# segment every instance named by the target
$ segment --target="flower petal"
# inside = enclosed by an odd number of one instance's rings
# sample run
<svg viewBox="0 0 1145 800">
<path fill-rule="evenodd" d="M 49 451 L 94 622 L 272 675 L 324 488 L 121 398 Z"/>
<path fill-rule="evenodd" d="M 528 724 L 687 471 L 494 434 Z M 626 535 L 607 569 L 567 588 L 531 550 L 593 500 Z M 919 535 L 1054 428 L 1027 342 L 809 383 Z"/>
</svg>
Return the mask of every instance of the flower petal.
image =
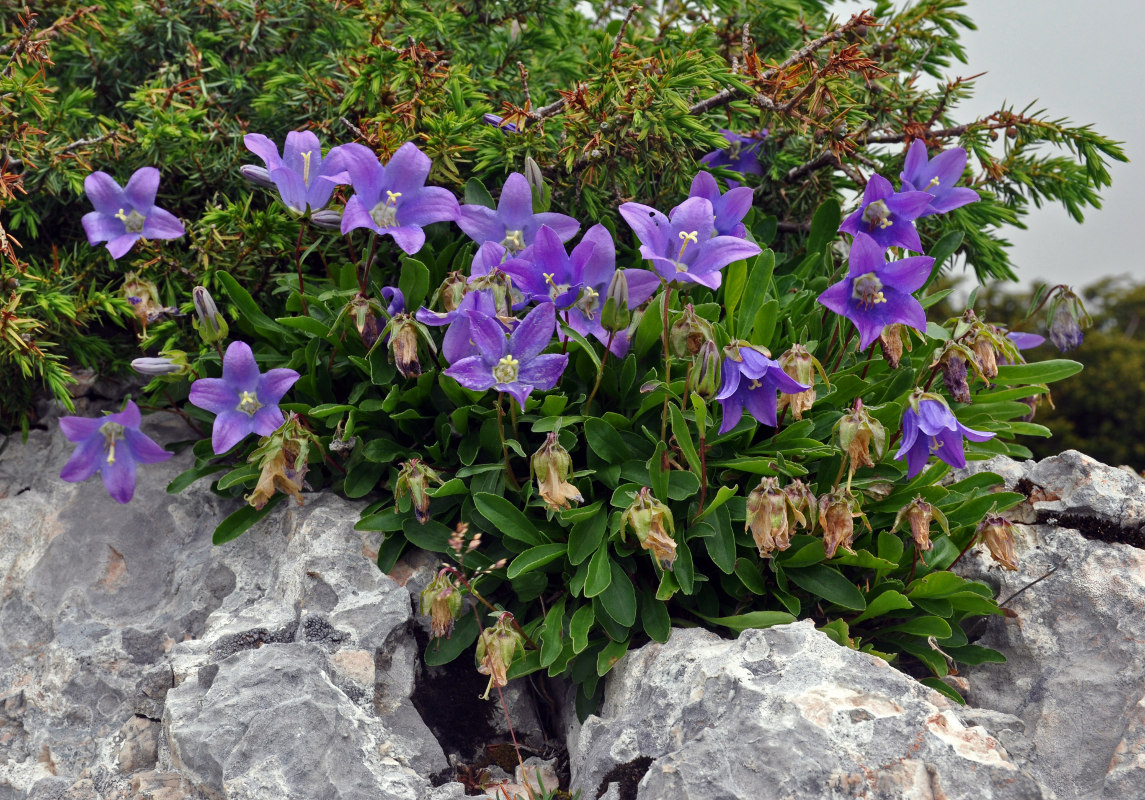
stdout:
<svg viewBox="0 0 1145 800">
<path fill-rule="evenodd" d="M 503 391 L 509 393 L 517 402 L 520 408 L 524 410 L 526 401 L 528 396 L 534 387 L 518 381 L 513 383 L 505 384 L 499 383 L 494 386 L 498 391 Z"/>
<path fill-rule="evenodd" d="M 102 435 L 94 435 L 82 441 L 72 454 L 60 474 L 61 479 L 68 482 L 81 482 L 86 480 L 98 471 L 103 460 L 106 442 Z M 101 420 L 92 420 L 97 422 Z"/>
<path fill-rule="evenodd" d="M 117 238 L 125 234 L 125 224 L 117 218 L 98 211 L 93 211 L 85 214 L 81 221 L 90 244 L 94 245 Z"/>
<path fill-rule="evenodd" d="M 466 312 L 470 322 L 470 338 L 475 344 L 479 353 L 490 368 L 497 363 L 507 354 L 508 348 L 504 330 L 496 320 L 489 316 L 475 311 Z"/>
<path fill-rule="evenodd" d="M 934 449 L 934 453 L 939 459 L 956 468 L 964 468 L 966 464 L 963 439 L 959 434 L 953 431 L 945 431 L 936 437 L 939 443 L 938 447 Z"/>
<path fill-rule="evenodd" d="M 168 239 L 179 238 L 185 234 L 185 227 L 174 214 L 158 207 L 153 207 L 146 218 L 142 233 L 144 237 L 152 239 Z"/>
<path fill-rule="evenodd" d="M 924 398 L 918 401 L 918 423 L 920 433 L 926 436 L 935 436 L 946 430 L 956 430 L 958 424 L 951 411 L 943 401 L 929 398 Z"/>
<path fill-rule="evenodd" d="M 105 418 L 90 418 L 74 416 L 64 416 L 59 419 L 59 427 L 69 441 L 73 443 L 80 443 L 91 437 L 97 433 L 106 420 Z"/>
<path fill-rule="evenodd" d="M 234 410 L 238 407 L 239 399 L 237 391 L 228 384 L 225 380 L 216 378 L 200 378 L 193 383 L 189 392 L 188 399 L 193 405 L 216 414 Z"/>
<path fill-rule="evenodd" d="M 498 203 L 497 215 L 507 230 L 524 230 L 533 215 L 533 202 L 532 191 L 525 176 L 517 171 L 509 175 L 502 189 Z"/>
<path fill-rule="evenodd" d="M 244 136 L 244 144 L 247 149 L 263 160 L 268 171 L 277 167 L 282 163 L 277 146 L 266 135 L 254 133 Z"/>
<path fill-rule="evenodd" d="M 731 236 L 717 236 L 706 240 L 701 239 L 702 248 L 699 255 L 689 268 L 688 272 L 702 274 L 721 269 L 731 263 L 756 256 L 761 252 L 761 248 L 756 244 L 747 240 Z"/>
<path fill-rule="evenodd" d="M 887 264 L 878 274 L 879 279 L 886 285 L 908 294 L 920 289 L 925 284 L 931 273 L 934 263 L 934 258 L 927 256 L 912 256 Z"/>
<path fill-rule="evenodd" d="M 301 181 L 304 175 L 312 181 L 317 177 L 321 159 L 321 144 L 317 136 L 311 131 L 292 131 L 287 133 L 282 156 L 282 166 L 298 175 Z"/>
<path fill-rule="evenodd" d="M 556 309 L 552 303 L 543 303 L 532 310 L 511 334 L 508 347 L 510 353 L 522 363 L 522 369 L 551 343 L 556 325 Z"/>
<path fill-rule="evenodd" d="M 964 187 L 954 187 L 945 194 L 932 200 L 924 215 L 936 213 L 946 213 L 954 209 L 976 201 L 980 199 L 978 192 L 973 189 Z"/>
<path fill-rule="evenodd" d="M 739 386 L 741 375 L 741 364 L 734 361 L 730 358 L 725 357 L 722 368 L 722 374 L 721 387 L 715 397 L 716 400 L 726 400 L 733 396 L 736 392 Z"/>
<path fill-rule="evenodd" d="M 739 187 L 730 190 L 716 201 L 713 205 L 716 218 L 716 224 L 717 232 L 724 235 L 731 235 L 733 230 L 737 228 L 752 206 L 754 198 L 754 191 L 748 187 Z"/>
<path fill-rule="evenodd" d="M 458 361 L 444 371 L 444 374 L 454 378 L 458 383 L 467 388 L 476 391 L 483 391 L 492 387 L 495 383 L 491 369 L 482 356 L 472 356 Z"/>
<path fill-rule="evenodd" d="M 744 400 L 744 405 L 749 414 L 762 424 L 772 427 L 777 427 L 777 398 L 775 389 L 766 384 L 756 389 L 747 391 Z"/>
<path fill-rule="evenodd" d="M 542 225 L 548 226 L 556 232 L 562 242 L 566 242 L 575 236 L 580 227 L 580 222 L 570 216 L 554 212 L 542 212 L 533 215 L 533 224 L 538 228 Z"/>
<path fill-rule="evenodd" d="M 422 226 L 437 222 L 457 220 L 459 207 L 456 197 L 446 189 L 438 187 L 427 187 L 411 195 L 410 199 L 400 203 L 396 214 L 403 225 L 410 224 Z"/>
<path fill-rule="evenodd" d="M 926 183 L 928 179 L 923 179 L 923 172 L 926 168 L 928 161 L 927 149 L 924 142 L 920 139 L 915 139 L 908 149 L 907 155 L 904 161 L 904 167 L 900 175 L 905 189 L 907 183 L 911 184 L 911 188 L 915 190 L 921 189 L 919 182 Z"/>
<path fill-rule="evenodd" d="M 411 194 L 423 188 L 433 163 L 413 142 L 406 142 L 394 154 L 385 167 L 385 181 L 391 191 Z"/>
<path fill-rule="evenodd" d="M 493 242 L 499 243 L 506 237 L 506 227 L 494 210 L 479 205 L 467 204 L 459 207 L 456 220 L 458 225 L 466 235 L 478 243 Z"/>
<path fill-rule="evenodd" d="M 124 189 L 124 195 L 134 210 L 146 217 L 149 213 L 154 204 L 160 178 L 159 170 L 153 167 L 142 167 L 133 174 Z"/>
<path fill-rule="evenodd" d="M 671 228 L 672 233 L 667 244 L 668 249 L 677 248 L 682 240 L 681 235 L 696 234 L 700 245 L 706 244 L 714 227 L 714 211 L 712 203 L 704 197 L 691 197 L 674 208 L 670 214 Z"/>
<path fill-rule="evenodd" d="M 285 419 L 283 412 L 279 409 L 277 405 L 265 405 L 256 411 L 252 419 L 252 428 L 254 432 L 260 436 L 267 436 L 273 433 L 284 423 Z"/>
<path fill-rule="evenodd" d="M 694 177 L 689 190 L 689 197 L 702 197 L 707 199 L 714 205 L 720 197 L 720 190 L 715 178 L 709 173 L 705 171 L 698 171 Z"/>
<path fill-rule="evenodd" d="M 366 228 L 377 232 L 381 231 L 374 222 L 363 202 L 358 195 L 354 195 L 348 200 L 344 209 L 341 221 L 341 233 L 346 234 L 358 228 Z"/>
<path fill-rule="evenodd" d="M 129 453 L 117 450 L 117 456 L 112 462 L 104 459 L 100 466 L 100 473 L 105 487 L 113 499 L 122 504 L 129 503 L 133 496 L 136 482 L 136 463 Z"/>
<path fill-rule="evenodd" d="M 743 401 L 738 393 L 721 400 L 717 395 L 717 400 L 720 400 L 722 411 L 722 418 L 720 427 L 718 433 L 722 435 L 735 428 L 742 418 L 743 410 Z"/>
<path fill-rule="evenodd" d="M 128 400 L 123 410 L 105 417 L 101 422 L 113 422 L 128 428 L 138 428 L 142 420 L 140 409 L 133 401 Z"/>
<path fill-rule="evenodd" d="M 214 422 L 212 434 L 212 448 L 217 456 L 227 452 L 253 431 L 253 419 L 245 413 L 237 410 L 232 409 L 218 414 Z"/>
<path fill-rule="evenodd" d="M 412 224 L 380 229 L 384 233 L 389 234 L 404 252 L 411 255 L 417 253 L 425 243 L 425 233 L 420 226 Z"/>
<path fill-rule="evenodd" d="M 270 172 L 270 176 L 275 185 L 284 204 L 297 215 L 305 214 L 307 210 L 307 190 L 300 174 L 284 166 L 275 169 Z"/>
<path fill-rule="evenodd" d="M 131 456 L 139 463 L 147 464 L 163 462 L 171 458 L 174 454 L 167 451 L 145 434 L 136 429 L 126 429 L 124 433 L 125 441 L 131 452 Z"/>
<path fill-rule="evenodd" d="M 566 354 L 547 354 L 534 357 L 531 361 L 523 362 L 519 370 L 518 380 L 541 390 L 547 390 L 555 386 L 567 366 L 570 357 Z"/>
<path fill-rule="evenodd" d="M 114 259 L 118 259 L 127 253 L 133 246 L 138 241 L 142 238 L 142 233 L 126 233 L 111 240 L 106 244 L 106 248 Z"/>
<path fill-rule="evenodd" d="M 103 171 L 96 171 L 85 177 L 84 184 L 85 192 L 92 203 L 96 211 L 112 217 L 117 213 L 125 209 L 128 203 L 122 189 L 112 177 Z"/>
<path fill-rule="evenodd" d="M 241 341 L 233 341 L 228 347 L 224 355 L 223 364 L 223 379 L 235 392 L 248 391 L 256 391 L 259 383 L 260 373 L 252 351 L 249 345 Z"/>
<path fill-rule="evenodd" d="M 268 371 L 258 379 L 256 394 L 259 402 L 266 406 L 277 405 L 284 395 L 299 378 L 299 373 L 292 369 L 286 368 L 275 368 Z"/>
<path fill-rule="evenodd" d="M 956 422 L 959 433 L 964 437 L 975 442 L 982 442 L 994 438 L 995 434 L 991 432 L 985 432 L 972 429 L 960 423 Z"/>
<path fill-rule="evenodd" d="M 670 227 L 669 220 L 659 211 L 649 206 L 638 203 L 629 202 L 621 205 L 618 210 L 621 215 L 632 229 L 638 240 L 652 252 L 658 255 L 664 255 L 667 241 L 667 233 Z"/>
<path fill-rule="evenodd" d="M 339 155 L 342 165 L 349 175 L 351 184 L 356 194 L 361 195 L 363 204 L 368 204 L 367 210 L 377 203 L 385 176 L 385 171 L 374 152 L 365 146 L 355 143 L 350 143 L 339 146 Z"/>
</svg>

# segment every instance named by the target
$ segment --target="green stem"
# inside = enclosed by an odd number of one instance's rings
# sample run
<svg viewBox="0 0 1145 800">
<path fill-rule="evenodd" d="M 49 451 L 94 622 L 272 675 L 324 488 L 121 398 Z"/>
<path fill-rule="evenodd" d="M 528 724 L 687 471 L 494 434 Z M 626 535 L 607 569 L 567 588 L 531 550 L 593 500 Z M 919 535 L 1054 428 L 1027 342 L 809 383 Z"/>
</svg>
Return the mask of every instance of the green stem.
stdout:
<svg viewBox="0 0 1145 800">
<path fill-rule="evenodd" d="M 361 271 L 360 286 L 360 291 L 363 295 L 367 294 L 369 275 L 376 251 L 379 237 L 376 233 L 371 233 L 371 242 L 368 253 Z"/>
<path fill-rule="evenodd" d="M 507 446 L 504 429 L 503 391 L 498 393 L 497 407 L 498 431 L 503 453 L 505 465 L 505 474 L 511 485 L 514 489 L 519 490 L 521 487 L 515 476 L 511 467 L 509 451 Z"/>
<path fill-rule="evenodd" d="M 669 305 L 671 290 L 670 286 L 664 281 L 663 309 L 662 318 L 662 343 L 665 362 L 665 397 L 662 412 L 661 441 L 667 442 L 667 432 L 671 377 L 671 357 L 669 349 Z"/>
<path fill-rule="evenodd" d="M 608 358 L 615 333 L 610 330 L 605 352 L 600 365 L 594 385 L 586 402 L 584 408 L 584 415 L 588 416 L 589 409 L 598 391 L 602 381 L 603 370 Z"/>
<path fill-rule="evenodd" d="M 308 225 L 308 219 L 304 218 L 299 228 L 299 232 L 295 250 L 296 268 L 300 298 L 302 312 L 304 316 L 309 316 L 305 293 L 302 269 L 301 268 L 301 247 L 304 233 Z"/>
</svg>

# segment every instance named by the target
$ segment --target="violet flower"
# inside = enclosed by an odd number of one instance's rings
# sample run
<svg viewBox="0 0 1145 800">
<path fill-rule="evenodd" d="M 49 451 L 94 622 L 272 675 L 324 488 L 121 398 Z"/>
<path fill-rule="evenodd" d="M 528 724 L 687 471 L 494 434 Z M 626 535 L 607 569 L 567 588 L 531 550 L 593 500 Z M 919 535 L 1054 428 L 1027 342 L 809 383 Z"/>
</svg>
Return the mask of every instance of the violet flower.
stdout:
<svg viewBox="0 0 1145 800">
<path fill-rule="evenodd" d="M 818 302 L 833 311 L 850 319 L 860 331 L 859 350 L 864 350 L 879 337 L 885 327 L 894 323 L 901 323 L 922 332 L 926 330 L 926 318 L 920 303 L 911 294 L 925 284 L 933 267 L 934 259 L 928 256 L 913 256 L 889 263 L 885 262 L 885 250 L 870 237 L 861 233 L 854 237 L 850 252 L 848 273 L 844 280 L 831 286 L 819 296 Z"/>
<path fill-rule="evenodd" d="M 504 121 L 504 118 L 498 115 L 490 113 L 483 114 L 483 123 L 497 128 L 506 134 L 510 132 L 516 133 L 519 131 L 515 123 Z"/>
<path fill-rule="evenodd" d="M 495 320 L 508 332 L 509 329 L 498 315 L 496 300 L 491 290 L 477 290 L 466 293 L 457 308 L 453 312 L 437 313 L 423 307 L 418 310 L 415 316 L 418 321 L 425 325 L 432 326 L 448 325 L 442 344 L 442 353 L 450 365 L 462 359 L 481 354 L 471 332 L 471 318 L 469 312 L 476 312 Z"/>
<path fill-rule="evenodd" d="M 192 404 L 216 414 L 212 434 L 212 447 L 216 454 L 224 454 L 252 432 L 262 436 L 270 435 L 284 423 L 284 416 L 278 405 L 285 393 L 300 378 L 299 373 L 291 369 L 279 368 L 260 373 L 251 349 L 245 342 L 234 341 L 228 347 L 224 356 L 222 378 L 200 378 L 192 384 L 188 398 Z"/>
<path fill-rule="evenodd" d="M 357 228 L 366 228 L 378 234 L 389 234 L 403 251 L 409 254 L 416 253 L 425 243 L 423 226 L 436 222 L 457 220 L 458 204 L 452 193 L 443 188 L 424 186 L 431 167 L 431 160 L 409 141 L 400 147 L 386 165 L 382 165 L 372 150 L 360 144 L 341 145 L 341 156 L 355 193 L 347 202 L 342 216 L 341 231 L 344 235 Z"/>
<path fill-rule="evenodd" d="M 160 177 L 159 171 L 153 167 L 143 167 L 136 171 L 123 189 L 108 173 L 100 171 L 89 174 L 84 181 L 85 191 L 95 210 L 84 215 L 81 221 L 91 246 L 107 241 L 106 247 L 114 260 L 127 253 L 140 238 L 171 239 L 183 236 L 185 232 L 183 224 L 171 213 L 154 205 Z"/>
<path fill-rule="evenodd" d="M 580 296 L 584 262 L 594 249 L 591 243 L 586 246 L 578 245 L 571 260 L 557 232 L 543 224 L 537 232 L 534 241 L 528 251 L 528 259 L 515 259 L 506 262 L 499 267 L 510 276 L 514 287 L 520 290 L 529 301 L 536 303 L 552 302 L 557 309 L 566 309 Z"/>
<path fill-rule="evenodd" d="M 262 172 L 277 189 L 284 204 L 296 215 L 306 215 L 308 207 L 312 211 L 319 211 L 327 205 L 336 186 L 349 183 L 350 178 L 343 165 L 340 147 L 334 147 L 323 159 L 320 141 L 312 131 L 292 131 L 287 134 L 281 158 L 274 142 L 262 134 L 249 134 L 244 137 L 245 147 L 264 161 L 265 169 L 248 165 L 241 169 L 248 180 L 265 185 Z"/>
<path fill-rule="evenodd" d="M 570 216 L 553 212 L 533 213 L 533 196 L 531 187 L 523 174 L 515 172 L 509 175 L 502 189 L 496 211 L 480 205 L 466 204 L 461 206 L 456 222 L 466 234 L 480 244 L 489 241 L 499 243 L 514 256 L 532 244 L 540 227 L 546 225 L 555 231 L 562 243 L 571 239 L 579 229 L 579 222 Z"/>
<path fill-rule="evenodd" d="M 731 188 L 725 193 L 721 193 L 715 178 L 708 172 L 700 171 L 695 176 L 691 184 L 689 197 L 705 197 L 711 202 L 715 217 L 714 226 L 717 234 L 734 236 L 738 238 L 746 238 L 746 228 L 742 221 L 752 206 L 753 192 L 751 188 L 743 186 Z"/>
<path fill-rule="evenodd" d="M 700 163 L 713 168 L 721 167 L 747 175 L 762 175 L 764 171 L 759 159 L 759 150 L 764 139 L 769 134 L 766 128 L 755 134 L 744 136 L 725 129 L 719 129 L 729 144 L 727 148 L 711 152 L 701 158 Z"/>
<path fill-rule="evenodd" d="M 895 246 L 903 247 L 915 252 L 921 252 L 922 245 L 913 221 L 922 215 L 931 203 L 932 195 L 919 191 L 907 191 L 896 193 L 887 179 L 875 173 L 868 182 L 859 208 L 844 219 L 838 231 L 853 234 L 864 233 L 869 235 L 884 249 Z"/>
<path fill-rule="evenodd" d="M 528 395 L 535 389 L 547 390 L 554 387 L 569 362 L 568 354 L 541 354 L 553 339 L 556 311 L 552 303 L 545 303 L 533 309 L 519 324 L 507 339 L 499 322 L 492 317 L 475 312 L 467 312 L 470 319 L 470 334 L 479 354 L 461 359 L 445 370 L 445 374 L 457 380 L 462 386 L 475 391 L 483 391 L 491 388 L 510 393 L 523 409 Z"/>
<path fill-rule="evenodd" d="M 932 159 L 928 159 L 926 147 L 922 140 L 916 139 L 910 144 L 901 177 L 903 191 L 921 191 L 929 194 L 932 198 L 920 217 L 943 213 L 978 200 L 979 196 L 975 190 L 955 185 L 962 176 L 967 160 L 967 153 L 962 147 L 956 147 L 940 152 Z"/>
<path fill-rule="evenodd" d="M 1025 350 L 1040 346 L 1045 342 L 1045 337 L 1035 334 L 1025 332 L 1011 331 L 1005 334 L 1014 344 L 1018 350 Z"/>
<path fill-rule="evenodd" d="M 139 430 L 141 419 L 140 409 L 129 399 L 123 411 L 100 418 L 70 416 L 60 417 L 60 427 L 67 439 L 78 445 L 59 476 L 67 482 L 84 482 L 98 471 L 111 497 L 119 503 L 126 504 L 132 499 L 136 482 L 136 465 L 156 463 L 169 459 L 172 455 Z"/>
<path fill-rule="evenodd" d="M 714 398 L 722 403 L 723 415 L 719 433 L 724 434 L 731 430 L 739 423 L 745 408 L 759 423 L 773 427 L 777 427 L 777 390 L 789 394 L 796 394 L 812 388 L 789 377 L 778 362 L 770 358 L 762 351 L 744 342 L 737 342 L 725 348 L 725 357 L 722 367 L 722 386 Z"/>
<path fill-rule="evenodd" d="M 976 442 L 981 442 L 993 438 L 995 434 L 973 430 L 958 422 L 944 400 L 940 396 L 916 390 L 909 400 L 903 416 L 902 427 L 902 443 L 895 456 L 896 460 L 906 460 L 908 469 L 907 478 L 912 478 L 921 472 L 931 453 L 954 468 L 962 468 L 966 466 L 963 437 Z"/>
<path fill-rule="evenodd" d="M 714 214 L 711 202 L 704 197 L 691 197 L 675 208 L 670 219 L 655 209 L 639 203 L 626 203 L 620 206 L 619 211 L 641 242 L 640 251 L 643 257 L 651 261 L 659 275 L 668 282 L 676 281 L 699 284 L 714 290 L 720 286 L 722 278 L 720 270 L 732 262 L 758 255 L 761 251 L 757 244 L 731 236 L 714 235 Z"/>
</svg>

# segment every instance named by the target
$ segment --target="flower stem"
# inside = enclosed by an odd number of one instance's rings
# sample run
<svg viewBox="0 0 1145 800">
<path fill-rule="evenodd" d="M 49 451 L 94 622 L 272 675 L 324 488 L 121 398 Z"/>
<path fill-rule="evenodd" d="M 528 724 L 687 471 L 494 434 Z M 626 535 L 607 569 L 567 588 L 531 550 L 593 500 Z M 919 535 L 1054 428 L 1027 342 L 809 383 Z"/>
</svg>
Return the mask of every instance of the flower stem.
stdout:
<svg viewBox="0 0 1145 800">
<path fill-rule="evenodd" d="M 671 357 L 669 349 L 669 305 L 671 290 L 670 286 L 664 281 L 662 324 L 662 342 L 665 365 L 665 396 L 662 413 L 661 440 L 666 442 L 667 426 L 668 422 L 671 375 Z"/>
<path fill-rule="evenodd" d="M 498 429 L 499 436 L 502 448 L 505 465 L 505 474 L 511 485 L 514 489 L 519 490 L 521 487 L 514 474 L 510 462 L 510 456 L 505 437 L 504 426 L 503 392 L 499 392 L 497 401 Z"/>
<path fill-rule="evenodd" d="M 371 241 L 367 256 L 361 270 L 360 285 L 360 292 L 365 296 L 368 288 L 369 275 L 376 251 L 378 241 L 380 237 L 375 233 L 371 233 Z"/>
<path fill-rule="evenodd" d="M 610 331 L 605 351 L 594 385 L 586 402 L 584 408 L 584 413 L 586 417 L 590 407 L 602 382 L 603 370 L 608 358 L 615 333 L 616 332 Z"/>
<path fill-rule="evenodd" d="M 299 232 L 296 244 L 295 255 L 299 294 L 300 294 L 301 309 L 304 316 L 309 316 L 308 311 L 307 303 L 305 299 L 305 292 L 303 276 L 301 265 L 301 253 L 303 237 L 309 223 L 308 219 L 304 218 L 299 227 Z"/>
</svg>

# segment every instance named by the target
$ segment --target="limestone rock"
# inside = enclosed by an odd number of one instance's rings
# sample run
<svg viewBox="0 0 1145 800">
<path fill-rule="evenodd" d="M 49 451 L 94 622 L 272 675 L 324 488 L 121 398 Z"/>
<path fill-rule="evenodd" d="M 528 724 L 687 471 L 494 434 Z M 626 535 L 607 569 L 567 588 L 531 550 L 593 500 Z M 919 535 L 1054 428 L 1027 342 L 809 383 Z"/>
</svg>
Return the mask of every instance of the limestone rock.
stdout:
<svg viewBox="0 0 1145 800">
<path fill-rule="evenodd" d="M 574 786 L 587 797 L 596 797 L 624 765 L 647 764 L 636 795 L 638 799 L 711 800 L 715 798 L 919 798 L 1035 800 L 1046 796 L 1032 777 L 1018 768 L 998 741 L 981 727 L 964 727 L 951 702 L 872 656 L 839 647 L 806 621 L 764 630 L 748 630 L 732 642 L 700 629 L 675 629 L 666 644 L 650 644 L 628 654 L 614 669 L 599 716 L 589 717 L 569 744 Z"/>
</svg>

